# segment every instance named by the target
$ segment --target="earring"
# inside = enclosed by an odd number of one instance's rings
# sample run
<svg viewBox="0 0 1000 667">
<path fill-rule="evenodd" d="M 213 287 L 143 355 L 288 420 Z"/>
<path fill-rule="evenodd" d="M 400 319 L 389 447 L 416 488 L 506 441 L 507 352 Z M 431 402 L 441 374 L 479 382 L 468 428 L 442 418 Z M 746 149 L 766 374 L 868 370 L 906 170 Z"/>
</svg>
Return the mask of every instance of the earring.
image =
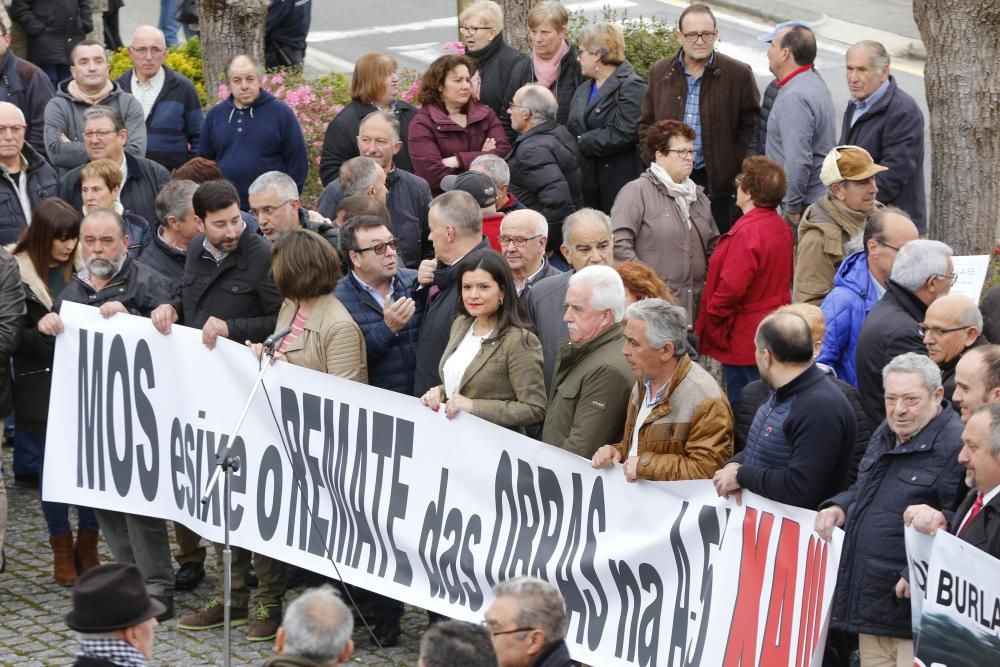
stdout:
<svg viewBox="0 0 1000 667">
<path fill-rule="evenodd" d="M 500 296 L 498 300 L 498 307 L 502 306 L 504 301 L 503 296 Z"/>
</svg>

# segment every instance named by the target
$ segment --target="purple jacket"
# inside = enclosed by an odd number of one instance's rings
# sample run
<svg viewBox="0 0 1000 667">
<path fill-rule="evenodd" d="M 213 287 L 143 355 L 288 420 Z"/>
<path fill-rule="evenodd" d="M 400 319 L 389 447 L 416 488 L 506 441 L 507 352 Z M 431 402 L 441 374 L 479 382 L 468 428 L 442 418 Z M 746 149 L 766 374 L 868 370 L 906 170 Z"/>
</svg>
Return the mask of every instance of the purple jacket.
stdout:
<svg viewBox="0 0 1000 667">
<path fill-rule="evenodd" d="M 424 105 L 412 120 L 409 129 L 408 147 L 415 174 L 426 180 L 435 196 L 441 193 L 440 182 L 445 176 L 465 172 L 476 157 L 488 153 L 503 158 L 510 152 L 511 146 L 495 113 L 486 105 L 470 102 L 467 115 L 467 126 L 463 127 L 451 119 L 443 109 L 433 104 Z M 459 169 L 451 169 L 443 165 L 442 160 L 455 155 L 460 163 Z M 493 138 L 497 143 L 492 151 L 481 151 L 486 138 Z"/>
</svg>

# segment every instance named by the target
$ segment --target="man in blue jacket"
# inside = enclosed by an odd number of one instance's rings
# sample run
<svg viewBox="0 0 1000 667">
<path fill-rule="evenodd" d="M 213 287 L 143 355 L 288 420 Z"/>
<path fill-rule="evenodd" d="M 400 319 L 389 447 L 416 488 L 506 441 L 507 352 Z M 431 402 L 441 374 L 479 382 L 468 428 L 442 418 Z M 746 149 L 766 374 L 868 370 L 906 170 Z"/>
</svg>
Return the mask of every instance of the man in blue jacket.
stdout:
<svg viewBox="0 0 1000 667">
<path fill-rule="evenodd" d="M 166 43 L 163 33 L 153 26 L 141 25 L 135 29 L 128 52 L 134 66 L 116 80 L 122 90 L 133 95 L 143 108 L 147 133 L 146 157 L 172 171 L 196 155 L 204 117 L 199 95 L 191 81 L 163 64 L 166 56 Z"/>
<path fill-rule="evenodd" d="M 864 249 L 845 257 L 835 276 L 832 289 L 821 304 L 827 327 L 817 362 L 831 367 L 838 378 L 856 387 L 858 383 L 855 362 L 856 347 L 862 325 L 868 313 L 885 292 L 899 248 L 918 237 L 919 231 L 904 212 L 894 207 L 875 208 L 869 215 L 863 235 Z"/>
<path fill-rule="evenodd" d="M 907 212 L 922 234 L 927 231 L 925 186 L 923 173 L 924 155 L 924 116 L 915 100 L 898 86 L 896 80 L 890 74 L 890 57 L 883 45 L 878 42 L 865 40 L 855 44 L 846 53 L 847 80 L 852 99 L 847 105 L 843 119 L 840 143 L 860 146 L 866 149 L 875 161 L 889 169 L 876 176 L 880 202 L 896 206 Z"/>
<path fill-rule="evenodd" d="M 304 136 L 298 120 L 293 110 L 261 87 L 261 64 L 252 56 L 243 54 L 232 57 L 226 67 L 227 84 L 231 92 L 229 97 L 212 108 L 206 116 L 199 145 L 199 155 L 216 162 L 225 177 L 235 185 L 240 196 L 242 210 L 249 209 L 248 188 L 257 177 L 268 171 L 280 171 L 292 177 L 301 193 L 308 171 L 308 158 Z"/>
</svg>

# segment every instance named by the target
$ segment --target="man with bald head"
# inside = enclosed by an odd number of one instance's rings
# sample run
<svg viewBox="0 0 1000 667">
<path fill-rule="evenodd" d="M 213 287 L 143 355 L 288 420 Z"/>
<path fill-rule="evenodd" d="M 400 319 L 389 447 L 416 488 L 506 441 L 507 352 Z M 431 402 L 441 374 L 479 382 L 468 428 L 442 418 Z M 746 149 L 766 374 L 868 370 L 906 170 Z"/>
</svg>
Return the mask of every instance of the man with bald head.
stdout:
<svg viewBox="0 0 1000 667">
<path fill-rule="evenodd" d="M 928 306 L 924 319 L 919 328 L 922 333 L 928 356 L 937 364 L 941 371 L 945 399 L 950 401 L 955 390 L 955 373 L 958 362 L 970 349 L 987 344 L 986 340 L 981 334 L 983 323 L 982 315 L 974 301 L 966 296 L 955 294 L 949 294 L 939 298 Z"/>
<path fill-rule="evenodd" d="M 0 243 L 5 245 L 14 242 L 30 221 L 33 208 L 44 198 L 58 196 L 59 182 L 55 171 L 32 145 L 26 142 L 27 122 L 21 109 L 9 102 L 0 102 L 0 191 L 3 197 L 0 201 Z"/>
<path fill-rule="evenodd" d="M 969 417 L 981 406 L 990 403 L 1000 403 L 1000 345 L 988 344 L 972 348 L 961 357 L 955 367 L 954 382 L 955 386 L 952 401 L 959 411 L 963 421 L 968 421 Z"/>
<path fill-rule="evenodd" d="M 249 209 L 248 187 L 260 175 L 269 171 L 279 171 L 287 174 L 294 180 L 299 191 L 303 190 L 308 170 L 308 156 L 302 128 L 293 110 L 261 87 L 262 67 L 252 55 L 242 54 L 231 57 L 226 67 L 226 78 L 230 95 L 207 112 L 198 149 L 198 154 L 217 163 L 226 179 L 235 185 L 240 196 L 241 210 Z"/>
<path fill-rule="evenodd" d="M 151 25 L 140 25 L 134 30 L 128 52 L 134 66 L 116 80 L 122 90 L 133 95 L 142 107 L 148 132 L 146 157 L 172 170 L 196 155 L 204 117 L 199 96 L 192 82 L 181 74 L 164 65 L 167 47 L 163 32 Z"/>
<path fill-rule="evenodd" d="M 550 264 L 545 252 L 548 232 L 548 225 L 545 217 L 536 211 L 529 209 L 520 209 L 507 214 L 501 222 L 499 238 L 500 250 L 512 272 L 517 290 L 519 295 L 532 284 L 561 272 Z"/>
</svg>

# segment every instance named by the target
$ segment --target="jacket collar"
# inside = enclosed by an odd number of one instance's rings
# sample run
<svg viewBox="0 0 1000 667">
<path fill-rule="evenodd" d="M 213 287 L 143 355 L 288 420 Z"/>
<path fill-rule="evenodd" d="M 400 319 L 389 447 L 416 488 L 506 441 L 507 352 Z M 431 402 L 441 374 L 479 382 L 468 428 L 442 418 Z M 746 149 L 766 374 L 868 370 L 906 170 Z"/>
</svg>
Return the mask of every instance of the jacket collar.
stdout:
<svg viewBox="0 0 1000 667">
<path fill-rule="evenodd" d="M 730 229 L 722 236 L 732 236 L 744 228 L 754 224 L 760 220 L 766 217 L 777 214 L 774 209 L 769 209 L 756 207 L 741 215 Z"/>
<path fill-rule="evenodd" d="M 437 105 L 432 103 L 425 105 L 432 120 L 437 126 L 439 130 L 454 131 L 460 131 L 465 132 L 469 124 L 481 121 L 486 118 L 492 111 L 490 108 L 480 103 L 473 102 L 469 102 L 467 106 L 467 126 L 463 127 L 450 118 L 445 110 Z"/>
<path fill-rule="evenodd" d="M 467 382 L 479 372 L 487 362 L 500 347 L 499 343 L 503 336 L 520 331 L 511 326 L 502 336 L 491 335 L 491 337 L 483 340 L 481 347 L 464 372 L 458 386 L 457 392 L 461 392 Z M 476 319 L 464 316 L 465 321 L 460 328 L 462 338 L 473 327 Z M 443 358 L 446 358 L 454 349 L 447 351 Z M 460 342 L 460 338 L 455 342 Z"/>
<path fill-rule="evenodd" d="M 465 55 L 475 60 L 480 67 L 491 59 L 502 50 L 506 45 L 504 38 L 503 31 L 500 31 L 485 47 L 477 51 L 467 51 Z"/>
<path fill-rule="evenodd" d="M 455 281 L 457 276 L 457 266 L 461 263 L 461 259 L 452 264 L 435 270 L 434 275 L 433 284 L 442 290 L 446 289 L 452 285 Z M 483 238 L 480 242 L 467 253 L 462 259 L 480 250 L 486 249 L 490 247 L 487 239 Z"/>
<path fill-rule="evenodd" d="M 813 362 L 802 372 L 786 384 L 776 389 L 775 392 L 778 400 L 782 400 L 804 388 L 823 380 L 826 376 Z"/>
<path fill-rule="evenodd" d="M 48 309 L 51 310 L 53 303 L 52 298 L 48 290 L 47 283 L 38 274 L 27 252 L 22 252 L 13 255 L 18 264 L 21 280 L 38 301 Z M 14 245 L 6 247 L 7 251 L 12 253 Z"/>
<path fill-rule="evenodd" d="M 989 344 L 989 342 L 983 335 L 979 335 L 976 340 L 952 360 L 938 365 L 943 375 L 952 375 L 958 362 L 968 351 L 981 346 Z"/>
<path fill-rule="evenodd" d="M 893 455 L 932 451 L 937 440 L 941 430 L 953 420 L 959 420 L 958 413 L 947 400 L 942 400 L 938 413 L 923 429 L 901 445 L 896 446 L 896 434 L 889 428 L 887 420 L 879 427 L 882 432 L 882 442 L 885 449 L 885 453 Z"/>
<path fill-rule="evenodd" d="M 894 76 L 890 74 L 888 82 L 889 84 L 884 93 L 875 103 L 872 107 L 863 113 L 859 119 L 869 117 L 875 114 L 885 111 L 892 100 L 895 94 L 897 88 L 897 84 Z M 846 113 L 853 115 L 855 107 L 854 101 L 850 100 L 847 106 Z"/>
<path fill-rule="evenodd" d="M 863 232 L 868 217 L 864 214 L 850 209 L 829 194 L 808 207 L 803 222 L 818 229 L 824 235 L 824 251 L 830 254 L 839 255 L 843 254 L 843 233 L 853 238 Z M 800 238 L 804 228 L 800 225 L 799 232 Z"/>
<path fill-rule="evenodd" d="M 559 366 L 574 365 L 605 345 L 616 341 L 622 338 L 625 325 L 621 322 L 617 322 L 595 338 L 580 344 L 575 344 L 566 339 L 560 342 Z"/>
<path fill-rule="evenodd" d="M 326 327 L 326 323 L 329 317 L 334 315 L 334 310 L 336 298 L 333 294 L 324 294 L 317 299 L 303 327 L 303 331 L 309 331 L 315 334 L 323 331 Z M 305 343 L 303 334 L 292 339 L 284 352 L 291 352 L 297 350 L 303 349 Z M 293 321 L 296 310 L 292 304 L 291 308 Z M 286 300 L 287 305 L 292 303 Z"/>
<path fill-rule="evenodd" d="M 519 144 L 531 137 L 543 134 L 550 134 L 554 133 L 555 128 L 559 127 L 558 123 L 552 120 L 545 120 L 529 129 L 520 135 L 515 141 L 515 145 Z"/>
<path fill-rule="evenodd" d="M 618 65 L 615 70 L 598 90 L 596 95 L 593 101 L 588 103 L 588 109 L 598 106 L 618 91 L 626 80 L 635 76 L 635 70 L 631 64 L 626 61 Z"/>
<path fill-rule="evenodd" d="M 917 296 L 907 289 L 890 279 L 886 289 L 886 296 L 892 295 L 892 299 L 898 303 L 909 315 L 919 322 L 923 320 L 927 307 Z"/>
</svg>

